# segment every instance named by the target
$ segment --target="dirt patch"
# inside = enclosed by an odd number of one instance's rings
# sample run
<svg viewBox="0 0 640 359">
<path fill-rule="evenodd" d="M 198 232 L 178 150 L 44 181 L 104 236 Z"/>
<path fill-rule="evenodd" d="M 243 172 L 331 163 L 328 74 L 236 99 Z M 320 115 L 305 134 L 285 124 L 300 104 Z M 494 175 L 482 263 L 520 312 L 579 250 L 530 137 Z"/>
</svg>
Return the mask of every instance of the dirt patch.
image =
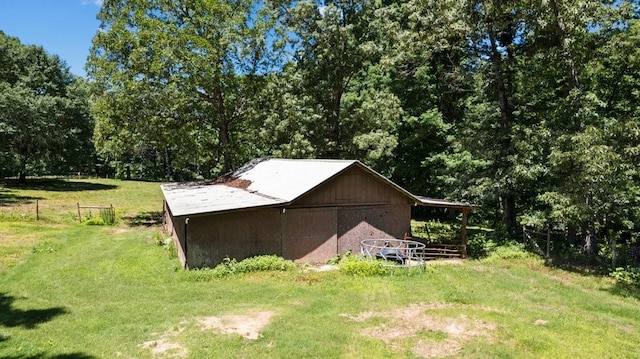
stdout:
<svg viewBox="0 0 640 359">
<path fill-rule="evenodd" d="M 134 230 L 130 228 L 116 228 L 110 231 L 110 235 L 118 235 L 131 232 Z"/>
<path fill-rule="evenodd" d="M 465 343 L 477 338 L 483 337 L 491 340 L 491 332 L 496 328 L 495 324 L 489 323 L 460 314 L 455 317 L 442 317 L 432 312 L 453 307 L 445 303 L 420 303 L 386 312 L 364 312 L 355 316 L 343 315 L 357 322 L 365 322 L 372 318 L 379 318 L 388 319 L 382 324 L 365 328 L 360 332 L 364 335 L 382 340 L 394 351 L 404 351 L 408 339 L 415 339 L 408 342 L 415 343 L 411 349 L 414 355 L 425 358 L 436 358 L 454 355 L 460 351 Z"/>
<path fill-rule="evenodd" d="M 464 264 L 465 261 L 462 259 L 450 258 L 452 259 L 440 259 L 424 261 L 426 265 L 459 265 Z"/>
<path fill-rule="evenodd" d="M 147 349 L 151 352 L 152 356 L 158 356 L 164 358 L 186 358 L 188 355 L 188 350 L 183 346 L 172 341 L 172 338 L 174 338 L 184 331 L 184 328 L 177 328 L 179 329 L 169 331 L 162 333 L 153 333 L 153 335 L 161 337 L 158 339 L 145 342 L 139 346 L 143 348 Z"/>
<path fill-rule="evenodd" d="M 218 317 L 213 316 L 211 317 L 202 318 L 198 320 L 203 327 L 203 330 L 218 330 L 225 334 L 238 334 L 247 339 L 254 340 L 258 339 L 262 330 L 268 325 L 270 321 L 276 314 L 268 310 L 244 315 L 229 315 Z"/>
<path fill-rule="evenodd" d="M 308 267 L 306 270 L 311 271 L 318 272 L 322 272 L 338 270 L 340 268 L 336 265 L 323 264 L 319 264 L 317 265 L 313 265 Z"/>
</svg>

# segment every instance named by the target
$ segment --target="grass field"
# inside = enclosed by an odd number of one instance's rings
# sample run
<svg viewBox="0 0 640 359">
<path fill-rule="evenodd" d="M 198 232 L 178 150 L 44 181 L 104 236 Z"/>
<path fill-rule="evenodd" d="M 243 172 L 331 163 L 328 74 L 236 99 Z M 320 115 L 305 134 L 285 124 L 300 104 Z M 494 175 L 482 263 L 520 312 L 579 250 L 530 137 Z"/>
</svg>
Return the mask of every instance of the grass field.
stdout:
<svg viewBox="0 0 640 359">
<path fill-rule="evenodd" d="M 544 266 L 542 261 L 532 256 L 497 256 L 454 264 L 436 263 L 411 276 L 354 277 L 337 271 L 317 272 L 302 267 L 290 272 L 254 273 L 204 281 L 181 269 L 173 254 L 160 244 L 164 237 L 158 226 L 149 226 L 162 205 L 158 183 L 130 182 L 107 180 L 78 180 L 20 186 L 0 187 L 0 358 L 386 358 L 442 357 L 479 358 L 640 358 L 640 294 L 622 289 L 610 278 L 578 274 Z M 89 226 L 77 222 L 77 203 L 113 204 L 119 219 L 115 226 Z M 44 212 L 40 222 L 28 213 L 37 197 Z"/>
</svg>

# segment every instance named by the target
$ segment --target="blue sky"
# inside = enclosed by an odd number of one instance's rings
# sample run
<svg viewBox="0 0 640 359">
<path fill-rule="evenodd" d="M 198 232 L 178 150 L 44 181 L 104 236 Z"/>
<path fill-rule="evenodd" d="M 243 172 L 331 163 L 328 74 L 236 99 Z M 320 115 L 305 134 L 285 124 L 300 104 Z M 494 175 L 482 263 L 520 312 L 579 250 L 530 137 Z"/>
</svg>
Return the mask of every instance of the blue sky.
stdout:
<svg viewBox="0 0 640 359">
<path fill-rule="evenodd" d="M 96 17 L 103 0 L 0 0 L 0 28 L 6 35 L 19 38 L 22 43 L 42 46 L 50 54 L 55 54 L 65 61 L 74 75 L 85 76 L 84 66 L 91 46 L 91 41 L 99 26 L 99 22 Z"/>
</svg>

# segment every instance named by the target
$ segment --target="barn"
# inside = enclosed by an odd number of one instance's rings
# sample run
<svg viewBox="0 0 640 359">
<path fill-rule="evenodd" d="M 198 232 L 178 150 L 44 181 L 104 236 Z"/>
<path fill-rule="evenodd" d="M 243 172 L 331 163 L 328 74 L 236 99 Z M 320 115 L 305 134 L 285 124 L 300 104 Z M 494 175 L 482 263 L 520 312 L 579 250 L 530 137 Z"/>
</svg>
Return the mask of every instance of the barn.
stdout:
<svg viewBox="0 0 640 359">
<path fill-rule="evenodd" d="M 220 263 L 225 257 L 241 259 L 264 254 L 274 254 L 299 262 L 324 262 L 337 255 L 351 251 L 358 254 L 361 240 L 381 238 L 401 238 L 410 231 L 411 205 L 429 205 L 430 200 L 410 193 L 360 162 L 353 160 L 282 159 L 253 160 L 233 173 L 211 181 L 163 184 L 161 187 L 164 195 L 164 227 L 172 236 L 182 265 L 186 268 L 211 267 Z"/>
</svg>

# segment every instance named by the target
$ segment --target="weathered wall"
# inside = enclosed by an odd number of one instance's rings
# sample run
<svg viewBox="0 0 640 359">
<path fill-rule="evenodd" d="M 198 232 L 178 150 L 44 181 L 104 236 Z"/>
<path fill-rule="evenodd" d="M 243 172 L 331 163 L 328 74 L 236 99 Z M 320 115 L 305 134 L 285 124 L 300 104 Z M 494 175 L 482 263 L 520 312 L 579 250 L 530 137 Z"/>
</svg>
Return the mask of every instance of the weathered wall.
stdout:
<svg viewBox="0 0 640 359">
<path fill-rule="evenodd" d="M 183 267 L 185 266 L 184 239 L 184 233 L 185 219 L 173 217 L 170 209 L 165 202 L 164 206 L 163 215 L 163 225 L 165 230 L 172 236 L 177 255 Z"/>
<path fill-rule="evenodd" d="M 337 229 L 338 237 L 338 253 L 343 254 L 349 251 L 355 254 L 360 253 L 360 241 L 367 239 L 396 238 L 400 239 L 410 230 L 411 210 L 409 205 L 406 204 L 402 205 L 374 206 L 350 207 L 343 207 L 338 209 L 338 225 Z"/>
<path fill-rule="evenodd" d="M 282 249 L 280 229 L 280 213 L 278 209 L 264 209 L 258 210 L 195 217 L 191 217 L 188 224 L 187 239 L 187 255 L 190 268 L 203 267 L 211 267 L 220 263 L 225 257 L 234 258 L 240 260 L 257 255 L 269 254 L 282 255 Z"/>
<path fill-rule="evenodd" d="M 299 199 L 292 205 L 297 206 L 333 206 L 367 204 L 411 204 L 406 197 L 388 184 L 358 167 L 352 167 Z"/>
<path fill-rule="evenodd" d="M 287 209 L 282 216 L 282 254 L 284 258 L 291 259 L 300 262 L 325 262 L 336 255 L 337 243 L 337 237 L 336 233 L 337 223 L 337 212 L 336 208 L 312 208 L 310 209 Z"/>
</svg>

